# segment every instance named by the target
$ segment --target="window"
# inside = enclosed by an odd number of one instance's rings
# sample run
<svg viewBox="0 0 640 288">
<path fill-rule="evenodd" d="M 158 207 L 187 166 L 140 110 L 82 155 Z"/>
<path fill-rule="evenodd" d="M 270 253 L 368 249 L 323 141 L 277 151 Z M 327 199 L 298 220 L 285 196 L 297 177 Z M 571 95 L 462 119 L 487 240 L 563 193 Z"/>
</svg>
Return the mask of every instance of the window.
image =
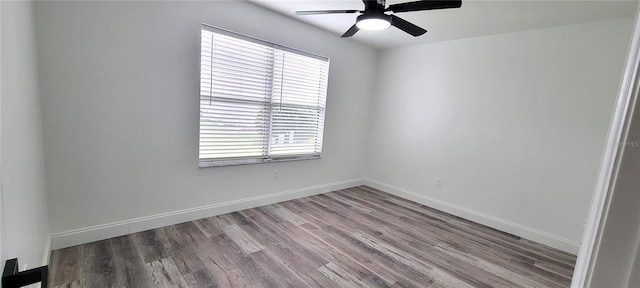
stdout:
<svg viewBox="0 0 640 288">
<path fill-rule="evenodd" d="M 311 54 L 209 26 L 203 25 L 201 34 L 199 167 L 206 167 L 306 159 L 317 159 L 321 156 L 329 62 L 328 58 Z"/>
</svg>

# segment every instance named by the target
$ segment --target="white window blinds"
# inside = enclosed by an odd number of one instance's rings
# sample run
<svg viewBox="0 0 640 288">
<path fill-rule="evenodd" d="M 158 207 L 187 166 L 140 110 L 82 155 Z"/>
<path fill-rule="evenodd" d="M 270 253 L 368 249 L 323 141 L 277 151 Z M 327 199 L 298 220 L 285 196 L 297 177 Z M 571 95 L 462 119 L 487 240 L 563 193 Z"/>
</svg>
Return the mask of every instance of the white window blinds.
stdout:
<svg viewBox="0 0 640 288">
<path fill-rule="evenodd" d="M 199 158 L 201 167 L 256 163 L 271 161 L 319 158 L 322 150 L 322 142 L 328 75 L 329 59 L 263 41 L 224 30 L 203 25 L 201 39 L 200 118 Z"/>
</svg>

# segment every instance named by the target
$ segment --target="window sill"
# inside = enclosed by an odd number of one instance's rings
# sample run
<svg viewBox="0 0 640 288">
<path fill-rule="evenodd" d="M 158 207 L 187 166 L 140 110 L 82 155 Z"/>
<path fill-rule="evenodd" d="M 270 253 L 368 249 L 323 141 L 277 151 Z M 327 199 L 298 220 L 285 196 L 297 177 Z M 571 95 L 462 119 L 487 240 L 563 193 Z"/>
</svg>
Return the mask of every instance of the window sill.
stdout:
<svg viewBox="0 0 640 288">
<path fill-rule="evenodd" d="M 238 159 L 223 160 L 203 159 L 199 159 L 199 168 L 207 168 L 215 167 L 234 166 L 241 165 L 258 164 L 269 163 L 284 162 L 293 161 L 308 160 L 312 160 L 321 159 L 321 155 L 319 154 L 317 155 L 291 156 L 289 157 L 267 158 L 264 159 L 260 158 Z"/>
</svg>

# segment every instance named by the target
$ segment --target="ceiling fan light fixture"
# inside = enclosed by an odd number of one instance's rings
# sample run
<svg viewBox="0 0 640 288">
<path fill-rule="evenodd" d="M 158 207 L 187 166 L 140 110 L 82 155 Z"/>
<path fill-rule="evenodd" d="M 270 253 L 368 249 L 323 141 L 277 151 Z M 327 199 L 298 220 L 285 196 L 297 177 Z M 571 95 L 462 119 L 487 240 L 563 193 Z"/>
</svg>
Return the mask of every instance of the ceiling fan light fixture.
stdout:
<svg viewBox="0 0 640 288">
<path fill-rule="evenodd" d="M 356 25 L 359 29 L 364 30 L 383 30 L 389 28 L 391 25 L 391 17 L 385 14 L 379 15 L 368 15 L 364 14 L 357 17 Z"/>
<path fill-rule="evenodd" d="M 344 14 L 361 13 L 356 19 L 356 23 L 351 26 L 341 37 L 350 37 L 356 34 L 360 30 L 383 30 L 393 26 L 415 37 L 421 36 L 428 31 L 397 16 L 396 13 L 430 10 L 442 9 L 459 8 L 462 6 L 462 0 L 446 0 L 414 1 L 393 4 L 387 6 L 385 0 L 362 0 L 364 6 L 364 10 L 327 10 L 305 11 L 296 11 L 296 15 L 334 14 Z"/>
</svg>

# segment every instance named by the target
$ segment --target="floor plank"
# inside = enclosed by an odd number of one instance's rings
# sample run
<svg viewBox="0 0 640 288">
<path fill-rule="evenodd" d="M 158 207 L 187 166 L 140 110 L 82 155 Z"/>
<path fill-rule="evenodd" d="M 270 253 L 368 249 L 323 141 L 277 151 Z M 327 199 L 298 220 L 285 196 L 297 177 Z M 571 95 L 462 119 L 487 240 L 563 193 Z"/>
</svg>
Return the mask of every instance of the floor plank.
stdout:
<svg viewBox="0 0 640 288">
<path fill-rule="evenodd" d="M 576 257 L 541 244 L 496 230 L 366 186 L 351 188 L 231 213 L 53 251 L 50 262 L 50 282 L 53 287 L 327 287 L 569 287 Z"/>
</svg>

